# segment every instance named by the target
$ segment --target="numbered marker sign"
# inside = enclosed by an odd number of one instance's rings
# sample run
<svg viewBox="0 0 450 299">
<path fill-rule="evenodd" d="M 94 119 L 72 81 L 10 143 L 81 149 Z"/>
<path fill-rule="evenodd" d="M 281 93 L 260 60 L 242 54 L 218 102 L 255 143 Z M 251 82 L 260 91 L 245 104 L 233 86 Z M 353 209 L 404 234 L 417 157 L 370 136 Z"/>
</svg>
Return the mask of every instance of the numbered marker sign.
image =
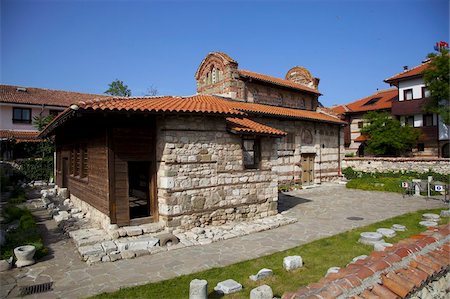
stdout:
<svg viewBox="0 0 450 299">
<path fill-rule="evenodd" d="M 440 192 L 444 191 L 444 189 L 442 185 L 435 185 L 435 191 Z"/>
<path fill-rule="evenodd" d="M 408 188 L 409 186 L 408 182 L 402 182 L 401 184 L 403 188 Z"/>
</svg>

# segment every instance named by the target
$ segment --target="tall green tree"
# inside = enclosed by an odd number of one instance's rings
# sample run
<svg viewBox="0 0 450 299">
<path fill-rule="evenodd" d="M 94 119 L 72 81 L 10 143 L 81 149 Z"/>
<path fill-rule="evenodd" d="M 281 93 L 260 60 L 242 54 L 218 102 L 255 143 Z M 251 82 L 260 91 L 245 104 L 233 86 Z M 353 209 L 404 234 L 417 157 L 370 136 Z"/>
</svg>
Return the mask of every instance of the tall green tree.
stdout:
<svg viewBox="0 0 450 299">
<path fill-rule="evenodd" d="M 131 95 L 131 91 L 128 87 L 128 86 L 123 83 L 123 81 L 116 79 L 108 85 L 110 87 L 103 93 L 115 96 L 130 97 Z"/>
<path fill-rule="evenodd" d="M 54 144 L 50 138 L 39 143 L 33 152 L 32 156 L 38 156 L 43 158 L 47 157 L 49 158 L 53 157 L 53 153 L 55 149 Z M 44 115 L 38 115 L 33 117 L 33 126 L 39 131 L 41 131 L 55 118 L 51 115 L 42 116 Z"/>
<path fill-rule="evenodd" d="M 403 126 L 401 124 L 397 119 L 393 119 L 388 113 L 379 113 L 374 111 L 370 111 L 365 115 L 366 123 L 360 133 L 368 137 L 367 146 L 366 148 L 368 152 L 377 156 L 400 156 L 410 152 L 415 145 L 416 145 L 421 133 L 418 129 L 413 128 L 407 125 Z"/>
<path fill-rule="evenodd" d="M 425 108 L 426 111 L 439 114 L 443 122 L 448 125 L 450 124 L 450 116 L 449 93 L 449 53 L 448 49 L 442 48 L 438 54 L 432 53 L 427 56 L 431 59 L 430 66 L 423 73 L 424 82 L 431 94 L 431 100 Z"/>
</svg>

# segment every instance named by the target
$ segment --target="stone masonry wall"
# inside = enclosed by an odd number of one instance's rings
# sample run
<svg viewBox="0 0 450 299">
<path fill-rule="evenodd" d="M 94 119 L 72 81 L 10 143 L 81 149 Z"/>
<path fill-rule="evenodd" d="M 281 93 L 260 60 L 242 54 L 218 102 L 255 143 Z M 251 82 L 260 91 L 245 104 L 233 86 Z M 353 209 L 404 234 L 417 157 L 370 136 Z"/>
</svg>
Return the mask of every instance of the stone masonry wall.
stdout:
<svg viewBox="0 0 450 299">
<path fill-rule="evenodd" d="M 221 224 L 234 220 L 259 218 L 277 214 L 277 203 L 278 197 L 277 178 L 272 165 L 276 163 L 275 138 L 261 138 L 261 161 L 260 169 L 243 169 L 242 139 L 238 136 L 226 132 L 226 124 L 223 118 L 199 117 L 159 118 L 158 123 L 157 143 L 158 183 L 158 200 L 160 220 L 164 221 L 168 227 L 176 227 L 187 228 L 209 224 Z"/>
<path fill-rule="evenodd" d="M 435 172 L 445 174 L 450 174 L 450 159 L 446 158 L 421 158 L 415 157 L 417 158 L 345 158 L 342 164 L 342 168 L 351 167 L 355 170 L 367 172 L 377 172 L 400 171 L 416 171 L 420 173 L 426 172 L 430 169 Z"/>
<path fill-rule="evenodd" d="M 319 183 L 325 181 L 329 181 L 338 178 L 340 173 L 339 162 L 344 157 L 343 130 L 340 126 L 328 124 L 303 121 L 281 120 L 272 120 L 265 118 L 255 119 L 257 121 L 287 132 L 289 135 L 285 137 L 277 139 L 277 152 L 278 160 L 274 170 L 278 172 L 278 180 L 280 184 L 291 184 L 299 182 L 302 176 L 301 159 L 301 154 L 315 154 L 314 163 L 314 183 Z M 338 134 L 340 138 L 339 142 Z"/>
</svg>

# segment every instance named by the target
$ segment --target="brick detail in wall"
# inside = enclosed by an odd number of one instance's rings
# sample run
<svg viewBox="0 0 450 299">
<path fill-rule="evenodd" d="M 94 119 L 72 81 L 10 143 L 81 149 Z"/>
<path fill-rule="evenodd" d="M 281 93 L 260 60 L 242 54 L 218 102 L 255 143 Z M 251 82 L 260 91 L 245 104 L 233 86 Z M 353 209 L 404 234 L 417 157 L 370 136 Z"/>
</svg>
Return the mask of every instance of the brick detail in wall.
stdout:
<svg viewBox="0 0 450 299">
<path fill-rule="evenodd" d="M 381 252 L 377 251 L 372 252 L 367 258 L 350 264 L 336 273 L 329 274 L 318 282 L 301 288 L 294 292 L 287 292 L 283 294 L 282 299 L 318 298 L 405 298 L 420 291 L 433 282 L 448 274 L 450 267 L 450 224 L 435 228 L 431 228 L 425 232 L 403 240 Z"/>
</svg>

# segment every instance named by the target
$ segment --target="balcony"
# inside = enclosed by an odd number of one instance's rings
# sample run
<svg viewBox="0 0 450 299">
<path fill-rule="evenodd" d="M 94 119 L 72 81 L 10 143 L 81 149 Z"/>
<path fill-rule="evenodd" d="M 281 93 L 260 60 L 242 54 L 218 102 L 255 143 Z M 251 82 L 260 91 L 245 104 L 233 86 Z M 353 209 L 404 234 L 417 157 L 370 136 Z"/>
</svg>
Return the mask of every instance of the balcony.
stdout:
<svg viewBox="0 0 450 299">
<path fill-rule="evenodd" d="M 425 111 L 423 109 L 430 100 L 430 98 L 422 98 L 420 99 L 415 99 L 411 100 L 399 101 L 397 100 L 392 102 L 392 114 L 397 116 L 412 115 L 417 114 L 421 114 Z"/>
</svg>

